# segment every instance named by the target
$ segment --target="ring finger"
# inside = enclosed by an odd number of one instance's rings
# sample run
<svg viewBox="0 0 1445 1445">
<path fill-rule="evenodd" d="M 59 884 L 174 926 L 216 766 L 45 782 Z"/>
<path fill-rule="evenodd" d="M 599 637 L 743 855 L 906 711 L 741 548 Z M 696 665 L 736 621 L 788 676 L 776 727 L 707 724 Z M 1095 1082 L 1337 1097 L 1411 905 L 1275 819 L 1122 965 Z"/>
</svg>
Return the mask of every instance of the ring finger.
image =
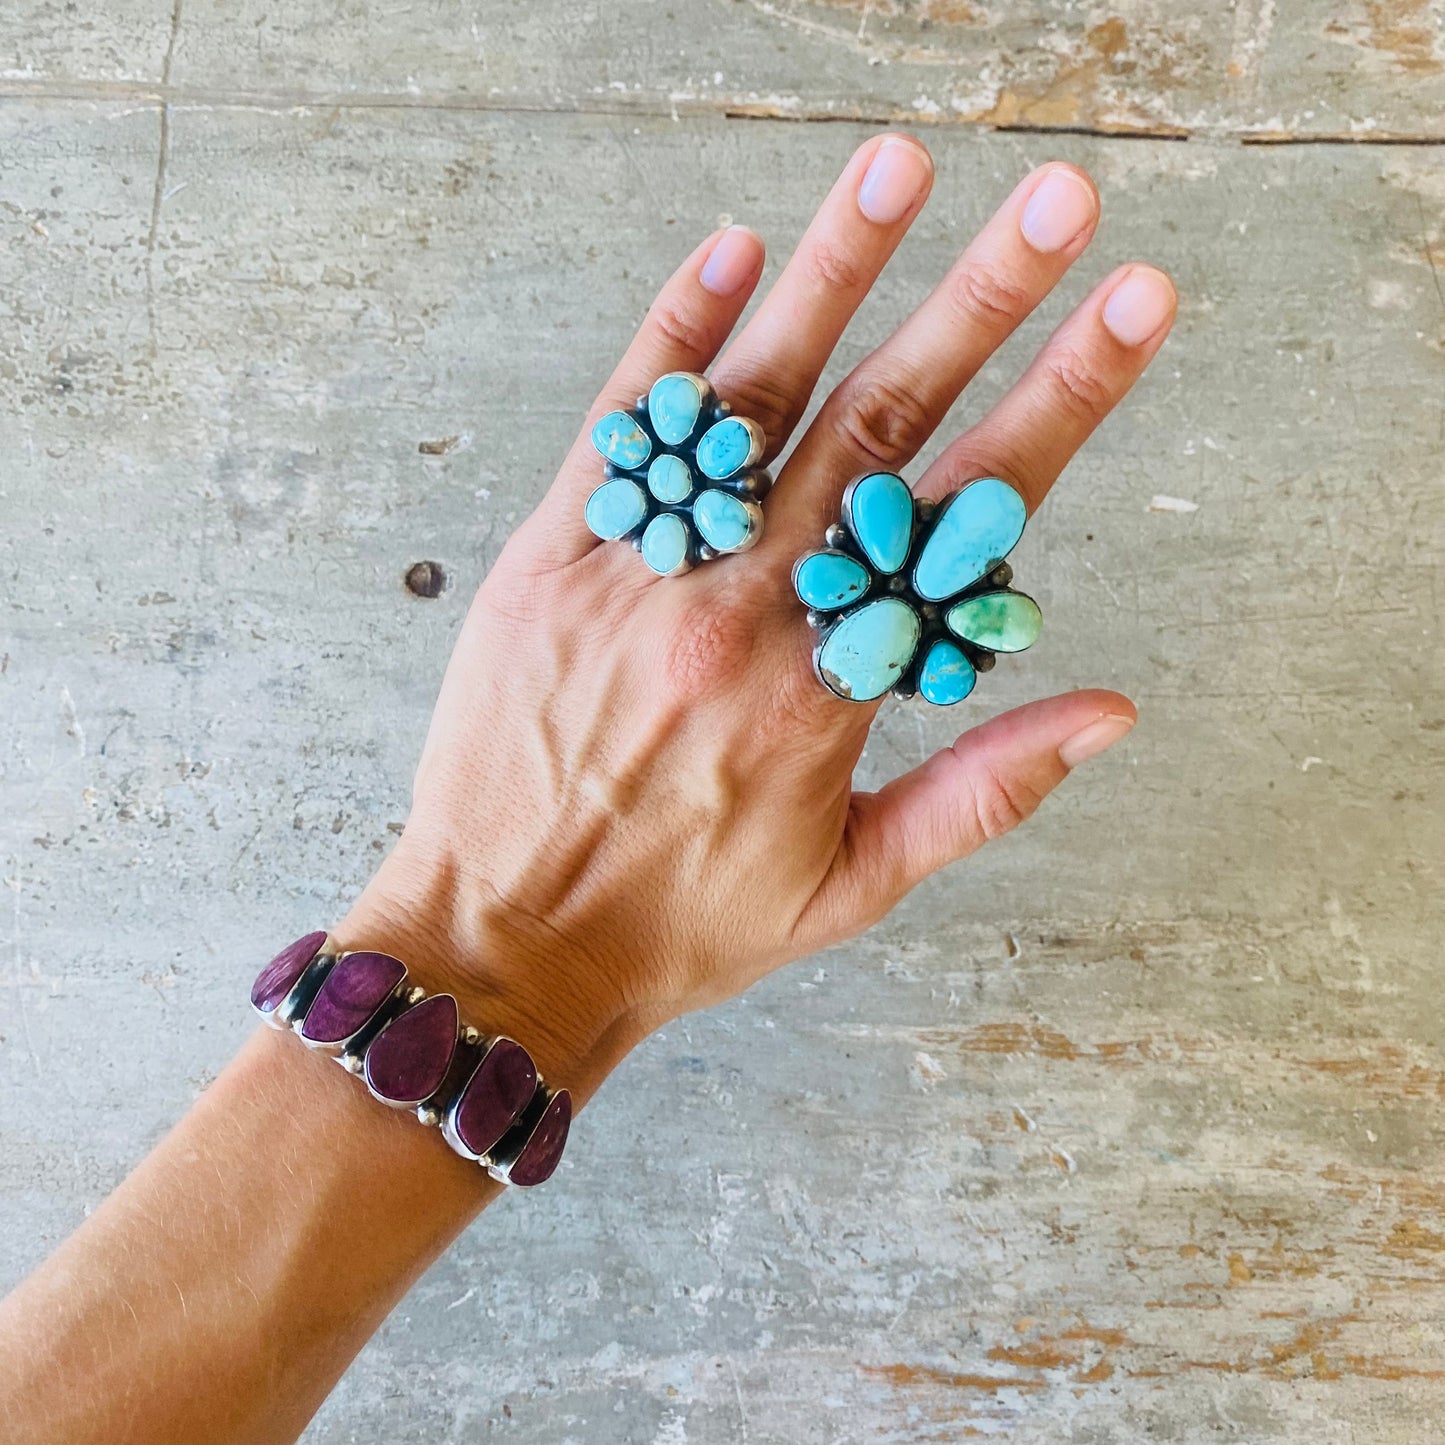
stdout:
<svg viewBox="0 0 1445 1445">
<path fill-rule="evenodd" d="M 923 304 L 832 392 L 791 458 L 774 503 L 775 545 L 789 552 L 817 533 L 819 515 L 834 516 L 846 481 L 862 471 L 896 471 L 912 459 L 986 361 L 1052 290 L 1091 241 L 1098 219 L 1098 196 L 1088 175 L 1070 166 L 1053 162 L 1028 175 L 965 250 Z"/>
</svg>

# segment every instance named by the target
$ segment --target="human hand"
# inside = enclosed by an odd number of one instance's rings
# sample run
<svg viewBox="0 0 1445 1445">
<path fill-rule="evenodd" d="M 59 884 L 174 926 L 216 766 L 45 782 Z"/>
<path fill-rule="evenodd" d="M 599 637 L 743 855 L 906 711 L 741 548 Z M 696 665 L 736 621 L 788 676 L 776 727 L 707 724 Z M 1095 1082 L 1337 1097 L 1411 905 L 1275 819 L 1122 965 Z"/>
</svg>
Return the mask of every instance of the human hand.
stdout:
<svg viewBox="0 0 1445 1445">
<path fill-rule="evenodd" d="M 859 472 L 902 469 L 933 433 L 965 385 L 1085 249 L 1097 225 L 1098 195 L 1082 172 L 1055 163 L 1028 175 L 918 310 L 829 396 L 776 479 L 757 548 L 660 581 L 628 547 L 600 543 L 583 524 L 583 504 L 604 473 L 588 437 L 594 419 L 633 400 L 666 371 L 708 371 L 718 394 L 765 429 L 770 459 L 785 447 L 843 330 L 928 196 L 933 165 L 917 141 L 885 135 L 855 152 L 779 279 L 746 327 L 722 350 L 763 270 L 762 241 L 739 226 L 709 237 L 665 285 L 537 511 L 514 533 L 476 597 L 449 665 L 419 767 L 405 836 L 334 936 L 344 947 L 388 947 L 430 988 L 455 991 L 468 1018 L 526 1042 L 548 1078 L 586 1093 L 639 1038 L 672 1016 L 734 995 L 774 968 L 868 928 L 923 878 L 1026 819 L 1072 767 L 1127 733 L 1135 709 L 1118 693 L 1082 690 L 997 716 L 876 793 L 854 792 L 851 778 L 878 705 L 839 701 L 812 674 L 810 633 L 790 582 L 791 565 L 837 517 L 843 486 Z M 1068 317 L 997 407 L 944 450 L 913 490 L 936 500 L 978 476 L 1002 476 L 1036 508 L 1074 452 L 1141 374 L 1173 323 L 1175 294 L 1162 272 L 1135 264 L 1116 270 Z"/>
</svg>

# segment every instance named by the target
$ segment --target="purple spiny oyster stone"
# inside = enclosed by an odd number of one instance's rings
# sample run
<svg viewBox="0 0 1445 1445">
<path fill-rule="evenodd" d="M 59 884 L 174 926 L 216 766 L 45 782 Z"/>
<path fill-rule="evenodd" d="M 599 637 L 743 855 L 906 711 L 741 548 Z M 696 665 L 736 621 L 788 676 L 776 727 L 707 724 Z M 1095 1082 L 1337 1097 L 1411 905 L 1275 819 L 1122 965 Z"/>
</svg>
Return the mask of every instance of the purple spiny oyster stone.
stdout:
<svg viewBox="0 0 1445 1445">
<path fill-rule="evenodd" d="M 368 1022 L 406 976 L 406 969 L 399 959 L 382 953 L 362 951 L 343 956 L 331 969 L 306 1015 L 301 1031 L 302 1037 L 314 1043 L 334 1044 L 346 1041 Z"/>
<path fill-rule="evenodd" d="M 507 1038 L 499 1038 L 493 1044 L 465 1085 L 455 1107 L 453 1128 L 470 1153 L 484 1155 L 500 1140 L 532 1098 L 537 1085 L 537 1070 L 531 1057 L 522 1046 Z"/>
<path fill-rule="evenodd" d="M 516 1157 L 509 1172 L 510 1184 L 526 1187 L 542 1183 L 551 1176 L 560 1161 L 569 1132 L 572 1111 L 569 1091 L 561 1090 L 551 1100 L 530 1136 Z"/>
<path fill-rule="evenodd" d="M 457 1002 L 451 995 L 439 994 L 428 998 L 389 1022 L 368 1047 L 365 1062 L 366 1081 L 374 1093 L 392 1103 L 409 1105 L 421 1104 L 436 1091 L 445 1079 L 456 1048 L 459 1022 Z"/>
<path fill-rule="evenodd" d="M 286 997 L 324 944 L 327 936 L 324 930 L 307 934 L 282 950 L 261 971 L 253 984 L 250 996 L 253 1007 L 266 1014 L 274 1011 Z"/>
</svg>

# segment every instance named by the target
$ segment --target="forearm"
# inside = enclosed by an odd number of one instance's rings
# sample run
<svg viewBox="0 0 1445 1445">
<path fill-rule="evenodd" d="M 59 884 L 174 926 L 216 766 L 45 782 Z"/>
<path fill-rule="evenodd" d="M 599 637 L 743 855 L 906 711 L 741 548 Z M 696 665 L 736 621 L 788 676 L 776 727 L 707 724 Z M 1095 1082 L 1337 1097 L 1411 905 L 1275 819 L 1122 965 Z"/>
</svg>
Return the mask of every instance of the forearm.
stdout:
<svg viewBox="0 0 1445 1445">
<path fill-rule="evenodd" d="M 415 1279 L 501 1190 L 482 1169 L 462 1159 L 412 1116 L 375 1103 L 358 1081 L 292 1037 L 260 1029 L 176 1128 L 62 1248 L 0 1306 L 0 1437 L 42 1445 L 197 1445 L 267 1445 L 294 1440 L 351 1360 Z M 579 1105 L 630 1043 L 626 1030 L 597 1026 L 546 997 L 545 985 L 499 965 L 493 985 L 461 1000 L 465 1015 L 528 1040 L 549 1076 L 572 1087 Z M 421 892 L 404 903 L 372 893 L 333 933 L 342 944 L 392 950 L 432 987 L 454 986 L 441 956 L 458 946 L 455 928 Z"/>
</svg>

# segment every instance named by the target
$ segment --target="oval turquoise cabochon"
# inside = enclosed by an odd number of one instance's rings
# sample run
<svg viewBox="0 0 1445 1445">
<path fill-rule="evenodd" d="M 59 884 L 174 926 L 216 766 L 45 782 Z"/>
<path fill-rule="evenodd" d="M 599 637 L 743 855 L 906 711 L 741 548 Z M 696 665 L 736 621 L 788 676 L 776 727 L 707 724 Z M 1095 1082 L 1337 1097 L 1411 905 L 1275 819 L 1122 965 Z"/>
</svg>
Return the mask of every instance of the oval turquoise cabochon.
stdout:
<svg viewBox="0 0 1445 1445">
<path fill-rule="evenodd" d="M 838 551 L 820 551 L 808 555 L 799 562 L 794 574 L 794 590 L 807 607 L 820 611 L 837 610 L 859 599 L 867 589 L 870 579 L 867 570 L 854 558 Z"/>
<path fill-rule="evenodd" d="M 685 462 L 678 456 L 665 452 L 654 459 L 648 471 L 648 488 L 663 503 L 674 504 L 684 502 L 693 490 L 692 475 Z"/>
<path fill-rule="evenodd" d="M 647 565 L 659 575 L 668 576 L 687 569 L 688 558 L 688 536 L 686 526 L 677 514 L 664 512 L 653 518 L 643 535 L 642 556 Z"/>
<path fill-rule="evenodd" d="M 593 490 L 585 505 L 584 516 L 587 525 L 593 533 L 604 540 L 618 540 L 632 531 L 640 524 L 647 512 L 647 500 L 641 488 L 628 477 L 615 477 Z"/>
<path fill-rule="evenodd" d="M 1008 484 L 996 478 L 984 478 L 968 484 L 941 508 L 913 571 L 914 586 L 919 596 L 930 601 L 940 601 L 954 595 L 984 576 L 992 564 L 1004 559 L 1020 539 L 1026 520 L 1026 508 L 1021 496 Z"/>
<path fill-rule="evenodd" d="M 878 572 L 887 575 L 897 572 L 906 562 L 912 538 L 914 511 L 911 492 L 901 478 L 891 473 L 875 473 L 863 477 L 850 485 L 844 506 L 849 528 L 865 554 Z"/>
<path fill-rule="evenodd" d="M 738 498 L 730 493 L 715 489 L 707 489 L 699 495 L 694 505 L 693 516 L 700 535 L 707 544 L 719 552 L 731 552 L 745 548 L 753 537 L 754 519 L 748 507 Z"/>
<path fill-rule="evenodd" d="M 928 702 L 938 705 L 952 705 L 965 699 L 975 687 L 976 673 L 971 661 L 954 642 L 946 638 L 938 638 L 929 648 L 919 672 L 918 683 L 919 692 Z"/>
<path fill-rule="evenodd" d="M 1006 590 L 981 594 L 961 601 L 948 610 L 945 620 L 948 628 L 958 636 L 994 652 L 1009 653 L 1021 652 L 1036 642 L 1042 631 L 1042 613 L 1036 602 L 1024 594 Z"/>
<path fill-rule="evenodd" d="M 825 635 L 817 655 L 817 668 L 825 686 L 842 698 L 858 701 L 875 700 L 894 686 L 911 662 L 921 634 L 921 621 L 915 610 L 896 597 L 886 597 L 865 604 L 839 619 Z"/>
<path fill-rule="evenodd" d="M 645 464 L 652 451 L 652 443 L 635 418 L 621 410 L 605 414 L 595 425 L 591 434 L 591 440 L 596 450 L 611 463 L 623 470 L 636 470 Z"/>
<path fill-rule="evenodd" d="M 665 375 L 653 384 L 648 396 L 648 415 L 658 439 L 667 446 L 678 446 L 690 436 L 698 421 L 703 401 L 703 394 L 698 378 L 691 374 L 678 372 Z"/>
<path fill-rule="evenodd" d="M 753 462 L 761 451 L 760 432 L 741 417 L 728 417 L 717 422 L 706 431 L 698 442 L 695 455 L 699 470 L 709 479 L 722 480 L 732 476 Z"/>
</svg>

